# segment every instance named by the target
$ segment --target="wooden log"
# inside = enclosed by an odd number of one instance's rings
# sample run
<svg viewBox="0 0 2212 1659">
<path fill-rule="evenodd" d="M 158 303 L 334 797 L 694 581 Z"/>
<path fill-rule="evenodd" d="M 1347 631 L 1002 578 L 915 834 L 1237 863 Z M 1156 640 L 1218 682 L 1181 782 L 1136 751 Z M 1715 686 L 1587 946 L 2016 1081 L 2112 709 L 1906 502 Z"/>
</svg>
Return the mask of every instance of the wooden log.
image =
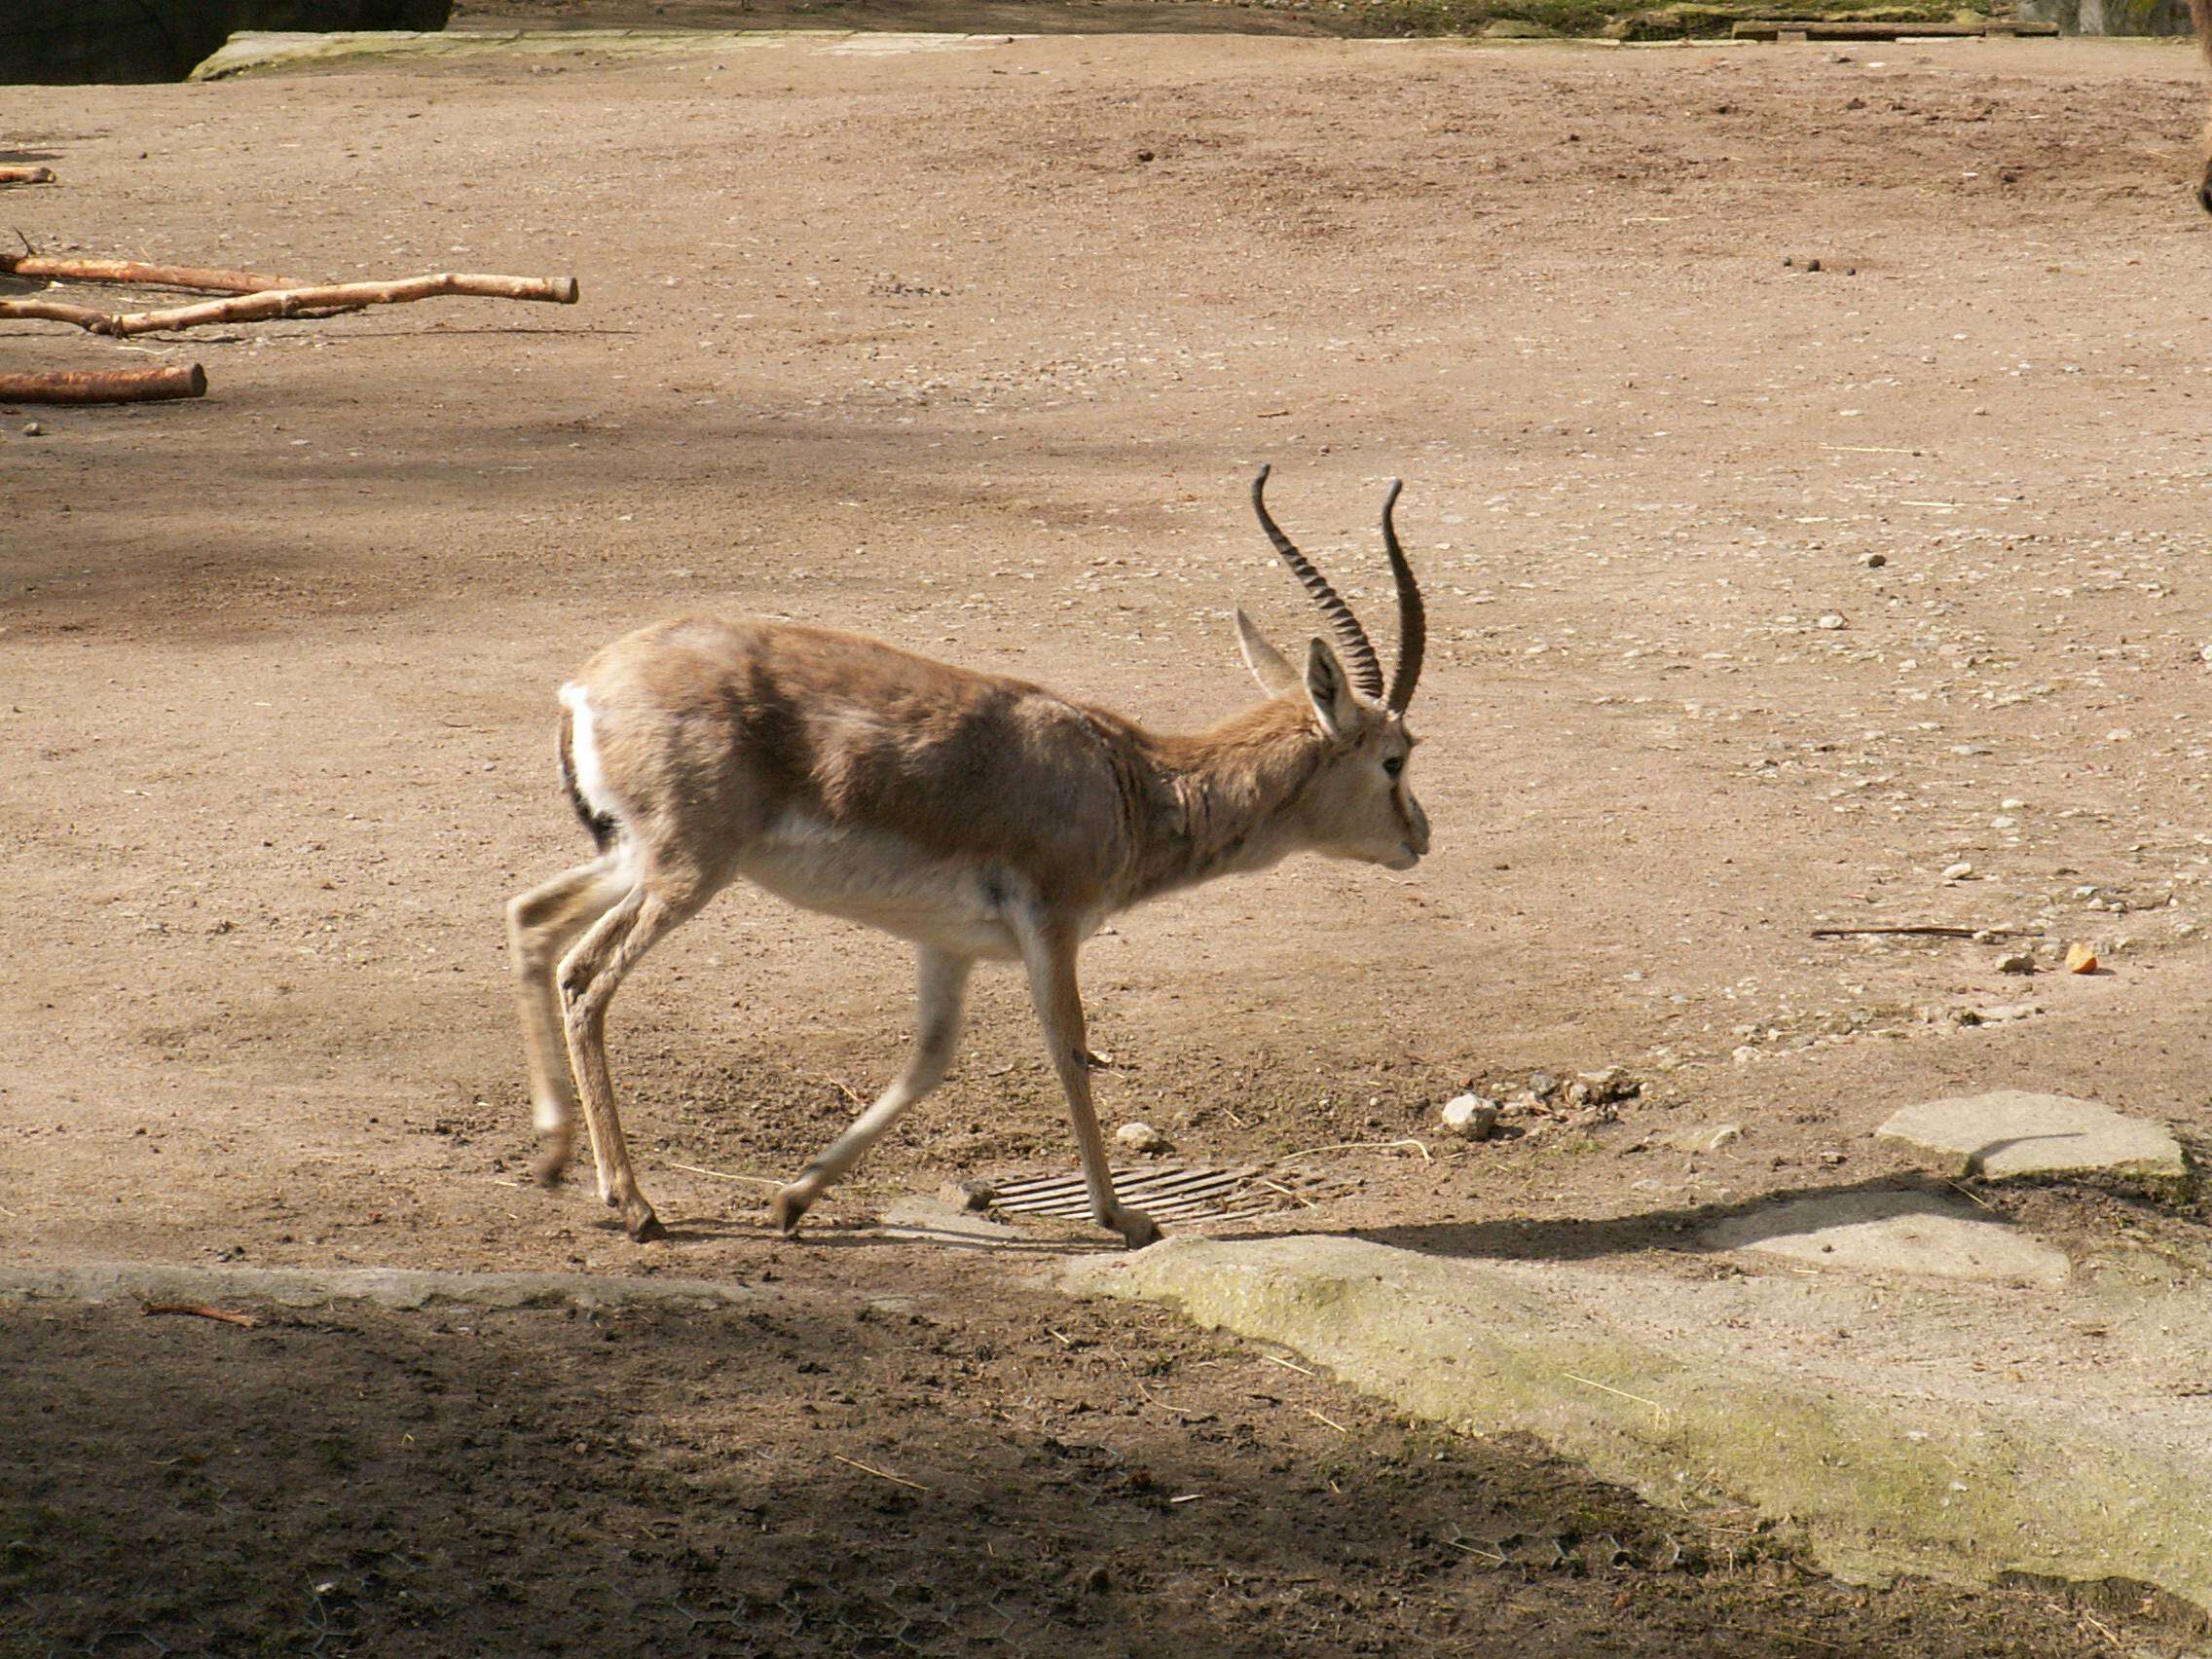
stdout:
<svg viewBox="0 0 2212 1659">
<path fill-rule="evenodd" d="M 104 283 L 123 283 L 240 294 L 307 286 L 305 280 L 286 276 L 225 269 L 166 266 L 110 258 L 74 258 L 24 253 L 0 252 L 0 275 Z"/>
<path fill-rule="evenodd" d="M 47 184 L 56 182 L 56 175 L 50 168 L 43 166 L 5 166 L 0 167 L 0 184 Z"/>
<path fill-rule="evenodd" d="M 278 289 L 157 311 L 112 314 L 43 301 L 0 301 L 0 318 L 26 317 L 71 322 L 90 331 L 119 338 L 153 332 L 353 310 L 372 305 L 403 303 L 445 295 L 466 295 L 566 304 L 576 304 L 579 292 L 575 277 L 538 278 L 444 273 L 410 278 Z"/>
<path fill-rule="evenodd" d="M 197 364 L 137 370 L 0 373 L 0 403 L 82 404 L 149 401 L 204 396 L 207 383 L 203 367 Z"/>
</svg>

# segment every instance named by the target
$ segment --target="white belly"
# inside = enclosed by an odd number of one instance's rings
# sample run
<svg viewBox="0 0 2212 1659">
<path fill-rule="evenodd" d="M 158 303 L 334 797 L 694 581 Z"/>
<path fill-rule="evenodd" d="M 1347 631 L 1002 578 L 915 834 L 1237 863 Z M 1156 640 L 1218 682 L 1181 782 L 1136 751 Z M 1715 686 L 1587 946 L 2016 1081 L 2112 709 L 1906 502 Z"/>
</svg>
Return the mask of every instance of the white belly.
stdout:
<svg viewBox="0 0 2212 1659">
<path fill-rule="evenodd" d="M 1026 896 L 1007 873 L 977 862 L 938 860 L 902 836 L 881 831 L 836 830 L 803 815 L 786 814 L 740 860 L 739 874 L 797 906 L 846 919 L 962 955 L 1006 958 L 1018 957 L 1020 947 L 1008 912 Z"/>
</svg>

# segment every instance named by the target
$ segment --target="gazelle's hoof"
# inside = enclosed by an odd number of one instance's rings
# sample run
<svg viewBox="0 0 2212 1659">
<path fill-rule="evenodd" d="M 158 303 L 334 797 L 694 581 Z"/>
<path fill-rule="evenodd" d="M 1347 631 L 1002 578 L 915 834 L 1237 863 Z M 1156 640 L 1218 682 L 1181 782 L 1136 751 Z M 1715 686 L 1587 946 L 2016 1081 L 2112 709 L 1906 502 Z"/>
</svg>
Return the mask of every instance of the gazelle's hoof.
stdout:
<svg viewBox="0 0 2212 1659">
<path fill-rule="evenodd" d="M 666 1231 L 649 1204 L 641 1198 L 622 1209 L 624 1231 L 633 1241 L 641 1243 L 665 1238 Z"/>
<path fill-rule="evenodd" d="M 778 1191 L 771 1204 L 771 1221 L 781 1235 L 788 1237 L 795 1234 L 801 1220 L 811 1206 L 812 1198 L 802 1195 L 793 1186 L 786 1186 Z"/>
<path fill-rule="evenodd" d="M 1150 1217 L 1141 1212 L 1124 1210 L 1113 1224 L 1120 1231 L 1129 1251 L 1138 1250 L 1160 1241 L 1163 1235 Z"/>
<path fill-rule="evenodd" d="M 549 1188 L 560 1186 L 565 1177 L 569 1161 L 569 1149 L 565 1146 L 558 1147 L 548 1146 L 539 1151 L 532 1165 L 533 1178 L 538 1185 Z"/>
</svg>

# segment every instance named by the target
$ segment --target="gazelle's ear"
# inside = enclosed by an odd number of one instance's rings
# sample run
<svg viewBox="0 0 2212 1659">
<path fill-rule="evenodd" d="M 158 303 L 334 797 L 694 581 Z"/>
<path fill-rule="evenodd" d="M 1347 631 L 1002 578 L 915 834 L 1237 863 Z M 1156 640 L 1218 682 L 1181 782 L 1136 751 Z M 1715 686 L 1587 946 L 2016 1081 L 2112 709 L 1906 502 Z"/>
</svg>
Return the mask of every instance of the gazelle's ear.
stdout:
<svg viewBox="0 0 2212 1659">
<path fill-rule="evenodd" d="M 1272 698 L 1293 690 L 1299 685 L 1299 677 L 1287 659 L 1263 636 L 1250 618 L 1239 608 L 1235 612 L 1235 622 L 1241 653 L 1246 664 L 1264 691 Z"/>
<path fill-rule="evenodd" d="M 1326 734 L 1334 739 L 1344 739 L 1358 729 L 1358 706 L 1337 654 L 1326 642 L 1316 638 L 1309 642 L 1305 685 L 1315 714 Z"/>
</svg>

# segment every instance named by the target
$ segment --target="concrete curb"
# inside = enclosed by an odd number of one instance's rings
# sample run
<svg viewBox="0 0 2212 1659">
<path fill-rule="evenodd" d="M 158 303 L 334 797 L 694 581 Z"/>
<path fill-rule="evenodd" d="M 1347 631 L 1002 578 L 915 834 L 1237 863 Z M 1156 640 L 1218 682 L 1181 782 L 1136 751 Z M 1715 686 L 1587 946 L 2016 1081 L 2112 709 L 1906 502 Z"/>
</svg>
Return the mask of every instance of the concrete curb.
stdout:
<svg viewBox="0 0 2212 1659">
<path fill-rule="evenodd" d="M 884 55 L 905 53 L 981 50 L 1034 37 L 1023 35 L 795 29 L 736 31 L 682 29 L 617 28 L 570 30 L 239 32 L 191 71 L 189 81 L 203 82 L 312 65 L 352 61 L 403 61 L 592 56 L 607 59 L 691 57 L 804 46 L 834 55 Z"/>
<path fill-rule="evenodd" d="M 2097 1432 L 2024 1423 L 1998 1410 L 1868 1388 L 1863 1394 L 1610 1328 L 1567 1289 L 1581 1269 L 1523 1270 L 1329 1236 L 1248 1240 L 1173 1239 L 1133 1256 L 1073 1264 L 1061 1277 L 1076 1292 L 1167 1303 L 1200 1323 L 1287 1346 L 1410 1414 L 1482 1433 L 1524 1431 L 1662 1506 L 1693 1509 L 1719 1490 L 1800 1526 L 1825 1567 L 1848 1579 L 1878 1579 L 1899 1571 L 1980 1585 L 2011 1571 L 2089 1582 L 2118 1576 L 2146 1582 L 2212 1610 L 2212 1461 L 2180 1445 L 2157 1456 Z"/>
<path fill-rule="evenodd" d="M 572 1307 L 585 1309 L 636 1306 L 713 1307 L 758 1306 L 762 1293 L 740 1286 L 696 1279 L 604 1276 L 584 1273 L 431 1272 L 376 1268 L 333 1269 L 212 1267 L 98 1261 L 63 1268 L 0 1268 L 0 1300 L 102 1303 L 123 1300 L 201 1303 L 239 1299 L 300 1308 L 356 1301 L 407 1311 L 446 1305 L 487 1309 Z"/>
</svg>

